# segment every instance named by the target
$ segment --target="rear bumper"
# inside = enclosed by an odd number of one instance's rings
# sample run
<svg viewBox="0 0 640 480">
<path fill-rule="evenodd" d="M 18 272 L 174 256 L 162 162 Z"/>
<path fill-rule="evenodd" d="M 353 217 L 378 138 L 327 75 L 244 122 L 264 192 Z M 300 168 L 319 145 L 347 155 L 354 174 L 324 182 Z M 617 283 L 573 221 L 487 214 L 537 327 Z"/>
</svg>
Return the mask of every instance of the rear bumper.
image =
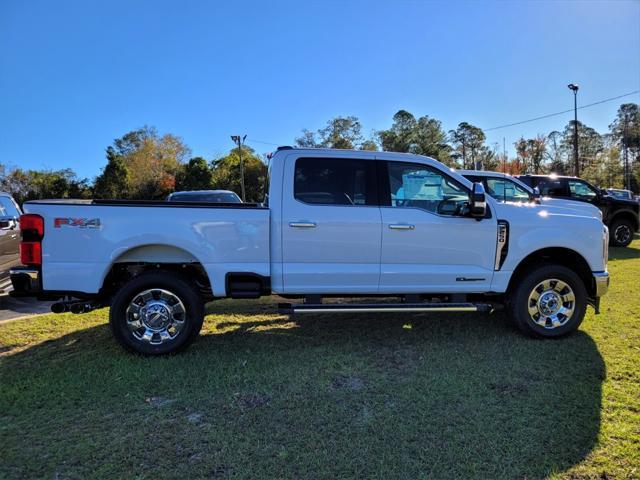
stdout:
<svg viewBox="0 0 640 480">
<path fill-rule="evenodd" d="M 597 298 L 601 297 L 607 293 L 609 287 L 610 281 L 610 277 L 608 272 L 594 272 L 593 275 L 595 287 L 595 297 Z"/>
<path fill-rule="evenodd" d="M 17 297 L 29 297 L 39 295 L 42 291 L 40 270 L 30 267 L 16 267 L 9 270 L 13 289 L 10 293 L 10 296 Z"/>
</svg>

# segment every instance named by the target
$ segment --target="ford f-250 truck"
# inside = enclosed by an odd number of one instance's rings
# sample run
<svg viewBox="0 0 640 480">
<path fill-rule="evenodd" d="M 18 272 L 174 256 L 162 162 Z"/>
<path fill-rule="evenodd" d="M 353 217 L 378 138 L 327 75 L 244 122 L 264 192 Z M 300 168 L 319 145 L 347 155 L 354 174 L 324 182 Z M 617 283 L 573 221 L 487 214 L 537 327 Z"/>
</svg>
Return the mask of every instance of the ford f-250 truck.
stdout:
<svg viewBox="0 0 640 480">
<path fill-rule="evenodd" d="M 486 195 L 481 183 L 474 184 L 432 158 L 408 154 L 281 147 L 270 160 L 268 196 L 263 204 L 222 204 L 128 201 L 27 201 L 21 218 L 23 267 L 11 273 L 16 294 L 59 300 L 51 309 L 78 313 L 109 304 L 111 330 L 126 348 L 148 355 L 179 351 L 194 340 L 202 326 L 205 302 L 221 297 L 253 298 L 274 293 L 289 299 L 305 299 L 304 303 L 280 304 L 278 308 L 287 313 L 330 312 L 454 312 L 487 311 L 505 304 L 509 316 L 524 333 L 539 337 L 558 337 L 578 329 L 589 304 L 596 308 L 608 287 L 607 258 L 608 230 L 598 219 L 580 212 L 529 203 L 498 202 Z M 323 297 L 368 297 L 367 303 L 339 302 L 323 303 Z M 378 301 L 377 297 L 397 297 L 397 302 Z"/>
</svg>

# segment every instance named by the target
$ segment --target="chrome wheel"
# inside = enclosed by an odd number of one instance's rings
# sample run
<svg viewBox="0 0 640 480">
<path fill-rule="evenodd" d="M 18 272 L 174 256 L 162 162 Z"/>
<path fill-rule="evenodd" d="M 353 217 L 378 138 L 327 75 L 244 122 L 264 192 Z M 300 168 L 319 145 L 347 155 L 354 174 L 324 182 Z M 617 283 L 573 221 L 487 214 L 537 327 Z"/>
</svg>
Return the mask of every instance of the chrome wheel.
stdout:
<svg viewBox="0 0 640 480">
<path fill-rule="evenodd" d="M 628 243 L 632 235 L 631 229 L 628 225 L 624 224 L 620 224 L 614 229 L 613 236 L 617 244 L 623 245 Z"/>
<path fill-rule="evenodd" d="M 574 293 L 572 289 L 567 283 L 557 279 L 548 279 L 539 283 L 531 292 L 528 298 L 528 312 L 531 319 L 538 325 L 547 329 L 553 329 L 561 327 L 567 323 L 571 318 L 575 309 L 576 301 Z"/>
<path fill-rule="evenodd" d="M 135 338 L 142 342 L 154 345 L 158 345 L 176 338 L 184 328 L 186 311 L 182 301 L 170 291 L 162 289 L 148 289 L 136 295 L 130 302 L 126 311 L 126 321 L 128 329 Z"/>
</svg>

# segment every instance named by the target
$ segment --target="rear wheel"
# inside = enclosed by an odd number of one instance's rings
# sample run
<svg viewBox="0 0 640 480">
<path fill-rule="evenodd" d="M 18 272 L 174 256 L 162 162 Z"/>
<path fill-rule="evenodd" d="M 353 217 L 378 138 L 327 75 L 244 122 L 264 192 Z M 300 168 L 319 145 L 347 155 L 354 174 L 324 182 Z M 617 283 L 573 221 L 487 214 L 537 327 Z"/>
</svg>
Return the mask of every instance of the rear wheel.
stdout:
<svg viewBox="0 0 640 480">
<path fill-rule="evenodd" d="M 587 304 L 587 293 L 582 280 L 575 272 L 563 266 L 546 264 L 535 268 L 520 278 L 510 295 L 509 308 L 510 315 L 520 330 L 529 336 L 546 338 L 563 336 L 577 330 L 585 316 Z"/>
<path fill-rule="evenodd" d="M 142 354 L 155 355 L 173 353 L 185 348 L 197 337 L 202 326 L 204 315 L 204 305 L 194 285 L 187 279 L 174 273 L 156 271 L 141 274 L 124 285 L 116 295 L 110 309 L 110 326 L 115 337 L 125 348 Z"/>
<path fill-rule="evenodd" d="M 633 233 L 634 231 L 632 223 L 628 220 L 624 219 L 617 219 L 612 222 L 610 230 L 610 242 L 612 246 L 623 247 L 628 246 L 631 242 L 633 238 Z"/>
</svg>

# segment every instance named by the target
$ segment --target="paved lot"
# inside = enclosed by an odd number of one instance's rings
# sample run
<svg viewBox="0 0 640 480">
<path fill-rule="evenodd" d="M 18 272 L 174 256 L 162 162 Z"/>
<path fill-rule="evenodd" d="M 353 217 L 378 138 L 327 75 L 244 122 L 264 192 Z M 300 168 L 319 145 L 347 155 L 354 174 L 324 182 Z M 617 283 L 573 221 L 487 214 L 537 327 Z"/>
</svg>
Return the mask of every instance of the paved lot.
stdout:
<svg viewBox="0 0 640 480">
<path fill-rule="evenodd" d="M 54 302 L 41 302 L 34 299 L 26 298 L 22 299 L 12 298 L 7 295 L 2 295 L 0 298 L 0 322 L 11 320 L 35 314 L 46 313 L 50 313 L 50 305 Z"/>
</svg>

